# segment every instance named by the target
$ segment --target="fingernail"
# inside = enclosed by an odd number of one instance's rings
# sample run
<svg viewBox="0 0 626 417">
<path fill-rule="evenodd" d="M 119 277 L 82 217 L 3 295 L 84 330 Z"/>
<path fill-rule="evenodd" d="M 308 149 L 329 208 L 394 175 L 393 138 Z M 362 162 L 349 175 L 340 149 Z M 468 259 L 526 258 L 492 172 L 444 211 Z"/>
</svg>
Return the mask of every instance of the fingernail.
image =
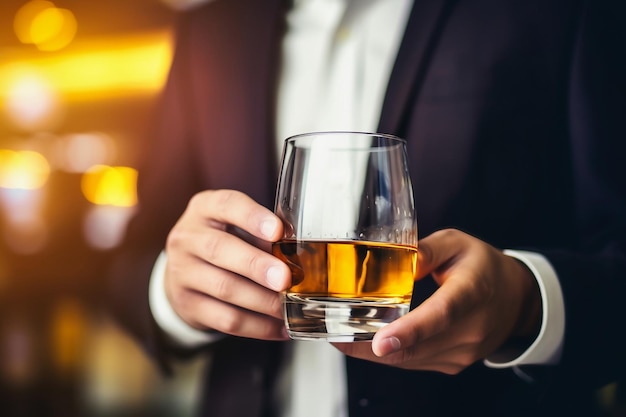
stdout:
<svg viewBox="0 0 626 417">
<path fill-rule="evenodd" d="M 389 337 L 382 340 L 379 345 L 378 353 L 374 352 L 380 357 L 385 356 L 391 354 L 400 350 L 401 348 L 401 344 L 400 340 L 396 337 Z"/>
<path fill-rule="evenodd" d="M 277 225 L 275 219 L 269 218 L 262 221 L 260 226 L 260 230 L 263 236 L 269 239 L 272 238 L 275 232 Z"/>
<path fill-rule="evenodd" d="M 282 270 L 279 266 L 272 266 L 266 271 L 266 276 L 267 282 L 271 288 L 277 291 L 281 291 L 283 288 L 284 278 Z"/>
</svg>

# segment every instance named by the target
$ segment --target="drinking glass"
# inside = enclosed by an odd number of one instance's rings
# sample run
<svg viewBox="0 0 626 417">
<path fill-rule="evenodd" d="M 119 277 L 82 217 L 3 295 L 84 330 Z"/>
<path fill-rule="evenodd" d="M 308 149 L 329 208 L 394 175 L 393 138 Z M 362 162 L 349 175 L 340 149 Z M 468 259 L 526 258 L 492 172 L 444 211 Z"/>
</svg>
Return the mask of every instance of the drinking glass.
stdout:
<svg viewBox="0 0 626 417">
<path fill-rule="evenodd" d="M 296 135 L 285 140 L 274 211 L 284 222 L 284 237 L 273 245 L 273 253 L 288 265 L 292 274 L 292 286 L 283 293 L 286 327 L 291 338 L 307 340 L 349 341 L 370 340 L 377 330 L 408 312 L 417 268 L 417 226 L 412 187 L 408 170 L 405 140 L 388 134 L 352 132 L 319 132 Z"/>
</svg>

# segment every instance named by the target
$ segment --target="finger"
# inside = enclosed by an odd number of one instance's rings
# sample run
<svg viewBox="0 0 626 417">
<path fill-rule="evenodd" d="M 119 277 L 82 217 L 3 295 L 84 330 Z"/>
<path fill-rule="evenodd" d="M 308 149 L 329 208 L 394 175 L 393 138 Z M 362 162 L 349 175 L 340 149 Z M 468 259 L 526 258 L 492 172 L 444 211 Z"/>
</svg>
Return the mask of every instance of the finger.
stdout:
<svg viewBox="0 0 626 417">
<path fill-rule="evenodd" d="M 377 356 L 372 352 L 371 343 L 335 343 L 334 341 L 333 345 L 345 355 L 373 362 L 405 369 L 442 372 L 448 374 L 456 374 L 466 367 L 465 363 L 459 355 L 463 353 L 461 348 L 446 349 L 441 351 L 434 345 L 425 349 L 433 355 L 417 355 L 423 349 L 416 349 L 416 353 L 411 350 L 404 350 L 382 358 Z M 450 343 L 442 341 L 436 344 L 443 349 Z"/>
<path fill-rule="evenodd" d="M 267 340 L 284 340 L 288 338 L 283 320 L 252 312 L 221 301 L 203 294 L 188 290 L 185 295 L 186 301 L 185 315 L 197 318 L 189 321 L 191 325 L 197 328 L 211 329 L 226 334 L 243 337 Z"/>
<path fill-rule="evenodd" d="M 263 286 L 278 291 L 286 289 L 290 284 L 290 273 L 288 267 L 278 259 L 263 250 L 244 242 L 232 234 L 213 228 L 209 228 L 201 232 L 179 234 L 171 233 L 167 242 L 167 253 L 188 252 L 204 262 L 249 278 Z M 174 259 L 170 259 L 171 272 L 183 276 L 187 273 L 185 260 L 176 265 Z M 185 251 L 178 251 L 179 247 L 184 247 Z"/>
<path fill-rule="evenodd" d="M 195 264 L 189 268 L 186 274 L 181 277 L 180 285 L 190 290 L 208 295 L 224 302 L 255 312 L 282 320 L 283 316 L 282 302 L 280 294 L 257 284 L 244 277 L 211 265 L 201 264 Z"/>
<path fill-rule="evenodd" d="M 430 297 L 412 311 L 379 330 L 373 338 L 372 349 L 377 356 L 383 357 L 412 346 L 416 346 L 435 337 L 439 334 L 452 328 L 473 310 L 483 296 L 482 290 L 475 290 L 476 280 L 468 278 L 466 273 L 459 272 L 456 277 L 448 277 L 443 285 Z M 453 337 L 457 337 L 457 333 L 451 333 Z M 458 329 L 459 332 L 464 332 L 464 329 Z"/>
<path fill-rule="evenodd" d="M 272 211 L 264 207 L 242 192 L 231 190 L 209 190 L 195 195 L 190 202 L 190 207 L 204 218 L 238 227 L 259 238 L 269 241 L 276 241 L 282 236 L 283 230 L 282 222 Z"/>
<path fill-rule="evenodd" d="M 436 335 L 417 344 L 407 346 L 407 347 L 381 357 L 374 353 L 374 347 L 372 347 L 372 354 L 377 356 L 382 363 L 399 367 L 408 368 L 413 368 L 417 366 L 421 369 L 425 369 L 426 366 L 432 367 L 434 365 L 440 366 L 445 364 L 448 368 L 453 365 L 460 369 L 467 367 L 483 357 L 479 348 L 480 344 L 480 340 L 471 333 L 467 331 L 468 324 L 463 321 L 454 325 L 455 328 L 447 332 L 443 332 Z"/>
<path fill-rule="evenodd" d="M 418 243 L 418 260 L 419 264 L 417 280 L 425 276 L 445 267 L 449 264 L 453 262 L 455 258 L 461 256 L 465 248 L 465 240 L 468 237 L 458 230 L 450 229 L 433 232 L 432 234 L 422 239 Z"/>
</svg>

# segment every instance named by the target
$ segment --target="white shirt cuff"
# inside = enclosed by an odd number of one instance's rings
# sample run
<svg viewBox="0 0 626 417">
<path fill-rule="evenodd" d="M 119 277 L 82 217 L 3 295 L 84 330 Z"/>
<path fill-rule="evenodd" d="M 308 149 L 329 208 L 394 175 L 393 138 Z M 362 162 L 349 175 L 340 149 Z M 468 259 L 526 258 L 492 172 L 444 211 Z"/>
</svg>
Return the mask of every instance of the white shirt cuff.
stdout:
<svg viewBox="0 0 626 417">
<path fill-rule="evenodd" d="M 164 285 L 165 270 L 167 259 L 165 252 L 163 250 L 156 261 L 151 274 L 149 288 L 149 304 L 151 312 L 157 324 L 169 337 L 173 341 L 180 346 L 188 348 L 193 348 L 219 340 L 223 335 L 218 333 L 213 334 L 196 329 L 187 324 L 173 309 L 166 295 Z"/>
<path fill-rule="evenodd" d="M 539 254 L 525 251 L 505 250 L 504 254 L 515 258 L 521 261 L 530 269 L 537 281 L 540 290 L 542 301 L 542 322 L 538 336 L 530 346 L 523 352 L 498 351 L 483 361 L 485 365 L 492 368 L 508 368 L 523 365 L 550 365 L 557 364 L 560 359 L 565 329 L 565 309 L 561 287 L 556 273 L 547 259 Z"/>
</svg>

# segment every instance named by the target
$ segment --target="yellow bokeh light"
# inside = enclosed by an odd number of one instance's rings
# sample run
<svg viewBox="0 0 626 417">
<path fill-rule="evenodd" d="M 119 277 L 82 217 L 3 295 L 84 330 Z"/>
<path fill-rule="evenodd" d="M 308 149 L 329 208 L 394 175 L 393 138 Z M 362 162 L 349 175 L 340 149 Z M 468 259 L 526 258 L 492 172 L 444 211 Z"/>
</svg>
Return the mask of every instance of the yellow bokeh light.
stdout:
<svg viewBox="0 0 626 417">
<path fill-rule="evenodd" d="M 77 23 L 74 15 L 70 10 L 56 7 L 51 1 L 33 0 L 21 7 L 16 14 L 14 21 L 14 29 L 18 38 L 22 43 L 29 44 L 34 44 L 40 51 L 55 51 L 61 49 L 69 44 L 74 38 L 77 28 Z"/>
<path fill-rule="evenodd" d="M 64 24 L 64 16 L 58 8 L 54 7 L 50 8 L 47 8 L 39 12 L 33 19 L 30 26 L 30 36 L 32 43 L 37 44 L 46 42 L 54 38 L 61 31 Z"/>
<path fill-rule="evenodd" d="M 136 186 L 138 173 L 134 168 L 119 166 L 96 165 L 82 176 L 81 187 L 83 194 L 87 200 L 96 205 L 108 205 L 120 207 L 133 207 L 137 202 Z"/>
<path fill-rule="evenodd" d="M 35 189 L 40 188 L 47 182 L 50 172 L 50 167 L 48 162 L 44 156 L 37 152 L 31 151 L 16 151 L 4 149 L 0 149 L 0 187 L 12 189 Z"/>
<path fill-rule="evenodd" d="M 71 372 L 77 370 L 80 365 L 82 357 L 87 326 L 85 312 L 82 306 L 75 300 L 62 301 L 57 307 L 52 322 L 52 338 L 53 356 L 55 364 L 60 372 Z"/>
<path fill-rule="evenodd" d="M 69 44 L 74 38 L 77 28 L 77 22 L 72 12 L 68 9 L 54 8 L 49 8 L 42 11 L 33 19 L 30 30 L 32 42 L 36 45 L 39 50 L 46 51 L 55 51 L 61 49 Z"/>
<path fill-rule="evenodd" d="M 48 9 L 55 7 L 53 3 L 49 1 L 37 0 L 33 0 L 26 3 L 18 10 L 14 19 L 14 30 L 20 42 L 28 44 L 34 43 L 31 37 L 31 25 L 35 18 L 42 12 Z"/>
<path fill-rule="evenodd" d="M 0 100 L 6 97 L 16 80 L 23 76 L 26 68 L 36 68 L 39 75 L 44 78 L 66 99 L 99 99 L 123 96 L 130 94 L 151 94 L 160 90 L 164 84 L 169 70 L 172 54 L 171 31 L 150 33 L 132 37 L 128 36 L 90 42 L 88 49 L 64 55 L 62 59 L 58 57 L 45 57 L 28 60 L 14 60 L 0 65 Z"/>
</svg>

